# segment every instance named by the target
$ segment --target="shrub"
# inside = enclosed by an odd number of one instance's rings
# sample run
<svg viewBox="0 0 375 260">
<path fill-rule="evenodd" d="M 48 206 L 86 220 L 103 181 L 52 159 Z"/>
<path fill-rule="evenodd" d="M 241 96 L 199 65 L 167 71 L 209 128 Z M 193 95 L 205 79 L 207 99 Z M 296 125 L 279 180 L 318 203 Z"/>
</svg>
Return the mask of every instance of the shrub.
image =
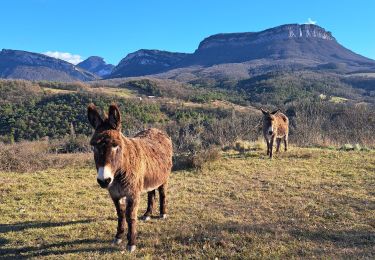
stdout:
<svg viewBox="0 0 375 260">
<path fill-rule="evenodd" d="M 208 163 L 221 159 L 220 158 L 221 156 L 220 149 L 216 147 L 210 147 L 210 148 L 203 150 L 197 151 L 193 154 L 194 153 L 179 153 L 174 155 L 173 160 L 173 170 L 183 170 L 188 169 L 201 170 L 207 162 Z"/>
<path fill-rule="evenodd" d="M 290 121 L 290 141 L 300 146 L 322 145 L 325 146 L 337 146 L 349 143 L 356 143 L 371 146 L 375 143 L 373 132 L 375 128 L 375 116 L 374 107 L 370 105 L 336 104 L 321 101 L 319 102 L 299 102 L 289 106 L 285 109 Z"/>
<path fill-rule="evenodd" d="M 347 151 L 351 151 L 355 150 L 354 146 L 350 144 L 346 144 L 344 145 L 339 149 L 342 150 Z"/>
<path fill-rule="evenodd" d="M 51 141 L 49 151 L 53 153 L 80 153 L 91 152 L 91 147 L 89 142 L 90 138 L 84 135 L 80 135 L 76 136 L 69 135 L 61 139 Z"/>
<path fill-rule="evenodd" d="M 143 80 L 133 80 L 120 84 L 119 87 L 124 88 L 128 88 L 132 89 L 134 88 L 140 91 L 141 94 L 152 96 L 162 96 L 162 92 L 161 91 L 156 83 L 150 80 L 146 79 L 141 79 Z"/>
<path fill-rule="evenodd" d="M 193 156 L 192 159 L 192 166 L 194 169 L 201 170 L 207 162 L 208 163 L 213 162 L 219 160 L 221 156 L 220 149 L 219 149 L 216 147 L 211 147 L 208 149 L 200 151 Z"/>
<path fill-rule="evenodd" d="M 243 153 L 246 151 L 249 151 L 250 150 L 250 146 L 249 142 L 241 140 L 237 140 L 235 143 L 234 147 L 236 151 L 240 151 L 238 152 Z"/>
</svg>

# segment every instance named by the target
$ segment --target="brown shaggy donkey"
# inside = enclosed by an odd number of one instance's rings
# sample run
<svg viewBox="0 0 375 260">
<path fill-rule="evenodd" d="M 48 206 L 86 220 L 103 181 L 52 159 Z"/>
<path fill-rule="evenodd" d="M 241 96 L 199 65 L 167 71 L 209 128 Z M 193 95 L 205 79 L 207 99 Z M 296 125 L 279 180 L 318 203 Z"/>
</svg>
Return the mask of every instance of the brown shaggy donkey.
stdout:
<svg viewBox="0 0 375 260">
<path fill-rule="evenodd" d="M 267 154 L 271 159 L 273 155 L 273 144 L 276 138 L 277 145 L 276 152 L 279 152 L 280 144 L 282 138 L 284 141 L 285 151 L 287 151 L 288 147 L 289 120 L 288 120 L 287 116 L 281 113 L 279 109 L 271 112 L 261 109 L 263 116 L 263 134 L 267 144 Z"/>
<path fill-rule="evenodd" d="M 136 227 L 138 206 L 140 201 L 140 196 L 141 192 L 148 192 L 148 207 L 142 219 L 149 220 L 153 212 L 156 190 L 159 189 L 160 203 L 160 218 L 166 218 L 167 209 L 166 200 L 167 181 L 171 171 L 172 165 L 172 143 L 170 138 L 164 133 L 156 129 L 150 129 L 140 132 L 133 138 L 127 138 L 121 132 L 121 118 L 119 108 L 115 105 L 110 105 L 108 115 L 103 119 L 99 114 L 95 106 L 92 104 L 88 106 L 88 117 L 90 124 L 94 127 L 95 131 L 90 142 L 94 149 L 94 157 L 97 170 L 97 181 L 102 188 L 108 189 L 110 195 L 115 205 L 118 217 L 118 226 L 114 241 L 115 245 L 121 243 L 125 230 L 124 225 L 126 220 L 128 227 L 128 231 L 127 235 L 128 243 L 127 249 L 131 252 L 135 250 L 136 246 Z"/>
</svg>

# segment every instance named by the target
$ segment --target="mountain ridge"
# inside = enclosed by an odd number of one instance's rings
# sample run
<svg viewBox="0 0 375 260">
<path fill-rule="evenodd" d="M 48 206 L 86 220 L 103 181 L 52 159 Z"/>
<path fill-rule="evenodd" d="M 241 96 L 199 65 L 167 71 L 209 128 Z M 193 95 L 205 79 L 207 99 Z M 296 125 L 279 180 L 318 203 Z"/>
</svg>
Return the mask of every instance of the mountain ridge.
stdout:
<svg viewBox="0 0 375 260">
<path fill-rule="evenodd" d="M 332 33 L 319 26 L 310 24 L 287 24 L 257 32 L 229 33 L 221 33 L 212 35 L 207 37 L 200 42 L 197 49 L 192 53 L 178 53 L 180 58 L 176 59 L 173 52 L 153 50 L 140 50 L 127 55 L 114 69 L 117 73 L 111 74 L 108 78 L 150 75 L 164 73 L 168 73 L 168 71 L 178 70 L 182 73 L 184 68 L 190 71 L 192 67 L 199 66 L 206 68 L 228 64 L 228 65 L 237 63 L 257 65 L 262 60 L 267 61 L 261 65 L 272 66 L 272 61 L 285 61 L 282 63 L 289 63 L 290 67 L 300 66 L 301 67 L 311 67 L 322 69 L 328 64 L 333 64 L 334 67 L 341 68 L 342 72 L 350 72 L 364 70 L 375 70 L 375 60 L 370 59 L 355 53 L 338 43 Z M 135 59 L 140 54 L 149 52 L 153 52 L 152 59 L 148 60 L 147 55 L 143 57 L 142 61 Z M 148 62 L 153 63 L 152 69 L 146 65 Z M 167 63 L 169 66 L 156 66 L 159 64 Z M 131 72 L 133 67 L 137 67 L 136 73 Z M 173 57 L 165 62 L 165 56 Z M 163 57 L 159 60 L 158 53 L 162 53 Z M 121 71 L 127 71 L 123 75 Z"/>
<path fill-rule="evenodd" d="M 299 69 L 322 71 L 333 71 L 340 74 L 360 72 L 375 72 L 375 60 L 360 55 L 342 46 L 330 32 L 319 26 L 310 24 L 285 24 L 257 32 L 227 33 L 219 33 L 204 38 L 193 53 L 171 52 L 163 50 L 147 49 L 141 49 L 127 55 L 115 66 L 106 63 L 102 57 L 92 56 L 76 65 L 42 54 L 18 50 L 3 49 L 0 53 L 0 78 L 7 78 L 33 80 L 64 81 L 90 81 L 102 78 L 114 78 L 148 76 L 173 79 L 189 82 L 201 79 L 218 80 L 239 80 L 273 71 L 287 71 Z"/>
<path fill-rule="evenodd" d="M 88 81 L 97 79 L 97 77 L 91 73 L 80 68 L 68 62 L 48 56 L 43 54 L 19 50 L 3 49 L 0 53 L 0 78 L 16 79 L 35 80 L 62 81 Z"/>
<path fill-rule="evenodd" d="M 148 72 L 153 73 L 159 73 L 174 67 L 178 63 L 189 54 L 183 53 L 173 52 L 151 49 L 141 49 L 137 51 L 129 54 L 119 62 L 119 64 L 114 68 L 112 73 L 109 77 L 124 76 L 143 76 L 143 69 L 146 68 Z"/>
</svg>

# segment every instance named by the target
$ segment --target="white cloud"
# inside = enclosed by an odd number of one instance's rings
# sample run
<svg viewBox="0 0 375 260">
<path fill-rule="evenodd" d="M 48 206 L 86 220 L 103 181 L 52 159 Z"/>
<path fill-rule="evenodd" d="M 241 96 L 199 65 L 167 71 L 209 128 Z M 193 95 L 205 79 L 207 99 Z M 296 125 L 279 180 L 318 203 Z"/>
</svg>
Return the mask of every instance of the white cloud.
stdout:
<svg viewBox="0 0 375 260">
<path fill-rule="evenodd" d="M 80 55 L 68 53 L 67 52 L 49 51 L 42 53 L 45 55 L 63 60 L 76 65 L 82 61 L 83 61 L 82 57 Z"/>
<path fill-rule="evenodd" d="M 314 25 L 317 24 L 317 21 L 315 21 L 310 18 L 308 18 L 307 22 L 304 23 L 306 24 L 310 24 Z"/>
</svg>

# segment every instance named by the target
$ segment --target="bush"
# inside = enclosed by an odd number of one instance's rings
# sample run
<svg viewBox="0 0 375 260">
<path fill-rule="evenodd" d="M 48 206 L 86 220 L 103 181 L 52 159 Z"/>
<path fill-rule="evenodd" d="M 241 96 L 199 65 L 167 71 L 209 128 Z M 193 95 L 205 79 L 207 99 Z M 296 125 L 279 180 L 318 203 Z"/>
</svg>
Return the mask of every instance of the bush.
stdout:
<svg viewBox="0 0 375 260">
<path fill-rule="evenodd" d="M 161 91 L 156 83 L 150 80 L 146 79 L 141 79 L 143 80 L 133 80 L 123 83 L 118 86 L 121 88 L 128 88 L 132 89 L 134 88 L 138 90 L 142 94 L 150 96 L 162 96 L 162 92 Z"/>
<path fill-rule="evenodd" d="M 173 158 L 173 170 L 184 170 L 188 169 L 201 170 L 204 166 L 207 162 L 208 163 L 219 160 L 221 157 L 220 149 L 216 147 L 211 147 L 208 149 L 195 152 L 197 153 L 191 154 L 193 153 L 189 153 L 181 154 L 183 153 L 176 154 Z"/>
<path fill-rule="evenodd" d="M 340 149 L 340 150 L 349 151 L 354 151 L 355 149 L 353 145 L 349 144 L 347 144 L 343 145 Z"/>
<path fill-rule="evenodd" d="M 374 106 L 368 105 L 340 104 L 335 104 L 328 102 L 318 101 L 320 102 L 299 102 L 289 106 L 285 109 L 290 121 L 290 136 L 289 140 L 293 143 L 302 146 L 320 145 L 325 146 L 338 146 L 349 143 L 357 143 L 363 145 L 373 146 L 375 143 L 375 137 L 373 133 L 375 128 L 375 115 Z"/>
<path fill-rule="evenodd" d="M 193 156 L 192 159 L 192 166 L 194 169 L 201 170 L 207 162 L 208 163 L 213 162 L 219 160 L 221 157 L 220 149 L 219 149 L 216 147 L 210 147 L 210 148 L 206 150 L 200 151 Z"/>
<path fill-rule="evenodd" d="M 53 153 L 84 153 L 91 152 L 90 139 L 90 138 L 84 135 L 72 136 L 71 135 L 65 137 L 61 139 L 51 141 L 49 150 Z"/>
<path fill-rule="evenodd" d="M 253 148 L 250 146 L 252 146 L 250 142 L 249 141 L 237 140 L 234 145 L 235 150 L 241 153 L 243 153 L 247 151 L 249 151 Z"/>
</svg>

